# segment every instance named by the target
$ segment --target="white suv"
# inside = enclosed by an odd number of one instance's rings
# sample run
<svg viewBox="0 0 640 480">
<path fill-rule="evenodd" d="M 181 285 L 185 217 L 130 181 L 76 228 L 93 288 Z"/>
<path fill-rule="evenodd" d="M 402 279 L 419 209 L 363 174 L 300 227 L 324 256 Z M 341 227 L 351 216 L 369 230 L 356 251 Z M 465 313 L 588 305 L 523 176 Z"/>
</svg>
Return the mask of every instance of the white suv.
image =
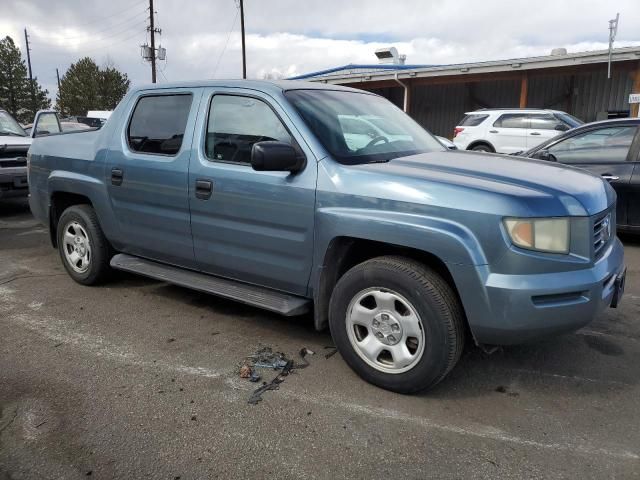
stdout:
<svg viewBox="0 0 640 480">
<path fill-rule="evenodd" d="M 461 150 L 468 150 L 503 153 L 514 153 L 528 150 L 565 131 L 583 124 L 580 120 L 564 112 L 544 109 L 483 109 L 466 113 L 464 118 L 454 130 L 453 143 Z"/>
</svg>

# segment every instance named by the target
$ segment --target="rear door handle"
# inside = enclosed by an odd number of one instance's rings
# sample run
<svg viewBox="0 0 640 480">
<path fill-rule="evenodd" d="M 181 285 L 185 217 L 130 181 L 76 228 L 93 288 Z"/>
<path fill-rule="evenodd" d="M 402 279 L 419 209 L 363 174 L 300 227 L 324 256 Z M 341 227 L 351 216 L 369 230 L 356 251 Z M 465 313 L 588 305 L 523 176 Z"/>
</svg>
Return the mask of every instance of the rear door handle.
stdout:
<svg viewBox="0 0 640 480">
<path fill-rule="evenodd" d="M 213 184 L 210 180 L 198 179 L 197 178 L 195 186 L 195 194 L 198 199 L 206 200 L 210 198 L 212 194 L 213 190 Z"/>
<path fill-rule="evenodd" d="M 535 135 L 537 136 L 542 135 L 538 132 L 531 132 L 530 135 Z"/>
<path fill-rule="evenodd" d="M 111 181 L 112 185 L 118 186 L 122 185 L 123 181 L 123 170 L 119 168 L 113 168 L 111 171 Z"/>
<path fill-rule="evenodd" d="M 609 174 L 601 174 L 602 178 L 608 181 L 616 181 L 620 179 L 618 176 L 616 176 Z"/>
</svg>

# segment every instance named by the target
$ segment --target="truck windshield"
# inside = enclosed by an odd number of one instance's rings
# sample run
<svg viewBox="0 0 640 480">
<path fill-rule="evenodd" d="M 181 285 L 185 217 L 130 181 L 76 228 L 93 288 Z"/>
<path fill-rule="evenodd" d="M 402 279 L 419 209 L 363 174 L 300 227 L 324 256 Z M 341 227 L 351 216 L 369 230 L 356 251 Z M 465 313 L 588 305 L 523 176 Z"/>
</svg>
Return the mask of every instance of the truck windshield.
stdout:
<svg viewBox="0 0 640 480">
<path fill-rule="evenodd" d="M 7 135 L 25 137 L 28 135 L 26 133 L 14 118 L 5 111 L 0 111 L 0 135 Z"/>
<path fill-rule="evenodd" d="M 394 105 L 384 98 L 365 93 L 327 90 L 290 90 L 284 94 L 301 115 L 309 127 L 337 161 L 346 164 L 357 164 L 389 161 L 395 158 L 433 151 L 444 151 L 445 149 L 435 138 Z"/>
</svg>

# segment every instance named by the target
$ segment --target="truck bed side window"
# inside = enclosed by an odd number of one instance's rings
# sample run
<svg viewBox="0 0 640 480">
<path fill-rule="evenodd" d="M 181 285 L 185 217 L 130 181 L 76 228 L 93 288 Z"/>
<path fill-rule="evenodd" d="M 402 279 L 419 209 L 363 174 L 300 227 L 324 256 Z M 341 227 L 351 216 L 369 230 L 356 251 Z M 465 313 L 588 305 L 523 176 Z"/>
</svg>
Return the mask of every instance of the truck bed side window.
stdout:
<svg viewBox="0 0 640 480">
<path fill-rule="evenodd" d="M 152 154 L 175 155 L 179 152 L 183 139 L 187 121 L 192 102 L 192 94 L 177 94 L 173 95 L 165 95 L 145 96 L 140 98 L 136 105 L 128 127 L 127 136 L 129 147 L 134 151 Z"/>
<path fill-rule="evenodd" d="M 210 160 L 250 164 L 252 145 L 257 142 L 275 140 L 285 142 L 294 145 L 294 141 L 285 126 L 271 108 L 264 102 L 256 98 L 227 95 L 216 95 L 212 98 L 209 114 L 205 147 L 207 156 Z"/>
</svg>

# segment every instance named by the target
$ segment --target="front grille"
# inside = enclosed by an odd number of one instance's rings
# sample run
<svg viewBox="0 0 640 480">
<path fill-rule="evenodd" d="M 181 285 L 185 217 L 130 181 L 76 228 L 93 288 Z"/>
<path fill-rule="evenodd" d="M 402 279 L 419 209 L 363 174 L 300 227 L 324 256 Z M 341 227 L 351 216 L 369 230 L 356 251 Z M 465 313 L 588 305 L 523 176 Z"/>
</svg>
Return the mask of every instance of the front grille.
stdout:
<svg viewBox="0 0 640 480">
<path fill-rule="evenodd" d="M 0 139 L 0 159 L 13 159 L 17 157 L 26 157 L 27 152 L 30 146 L 26 145 L 3 145 Z"/>
<path fill-rule="evenodd" d="M 19 158 L 11 160 L 3 160 L 5 161 L 0 160 L 0 168 L 17 167 L 23 167 L 27 166 L 27 162 L 26 158 L 22 157 L 23 158 Z"/>
<path fill-rule="evenodd" d="M 612 236 L 612 232 L 615 231 L 615 225 L 612 225 L 612 216 L 611 211 L 607 211 L 607 212 L 594 220 L 593 231 L 594 256 L 597 260 L 600 257 Z"/>
</svg>

